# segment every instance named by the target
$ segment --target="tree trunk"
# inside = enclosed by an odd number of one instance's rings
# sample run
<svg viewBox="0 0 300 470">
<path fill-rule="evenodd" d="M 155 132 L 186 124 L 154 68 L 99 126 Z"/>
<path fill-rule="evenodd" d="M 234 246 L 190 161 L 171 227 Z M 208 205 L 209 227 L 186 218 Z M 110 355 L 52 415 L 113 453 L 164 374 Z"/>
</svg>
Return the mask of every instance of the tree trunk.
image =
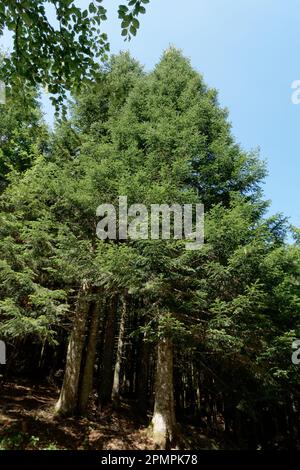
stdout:
<svg viewBox="0 0 300 470">
<path fill-rule="evenodd" d="M 173 379 L 173 349 L 172 340 L 169 338 L 161 338 L 158 344 L 158 351 L 155 388 L 155 398 L 154 413 L 152 421 L 152 426 L 153 438 L 157 448 L 164 450 L 170 447 L 171 443 L 175 440 L 176 428 L 176 423 L 174 402 Z"/>
<path fill-rule="evenodd" d="M 102 363 L 102 370 L 100 388 L 99 392 L 101 405 L 105 405 L 110 402 L 111 398 L 112 391 L 113 377 L 113 367 L 114 347 L 116 320 L 117 299 L 115 297 L 111 302 L 108 308 L 108 312 L 107 317 L 105 328 L 105 333 L 103 350 Z"/>
<path fill-rule="evenodd" d="M 148 402 L 148 388 L 149 368 L 150 344 L 145 341 L 145 334 L 144 337 L 141 341 L 139 351 L 138 368 L 139 372 L 137 378 L 137 387 L 138 405 L 139 413 L 142 418 L 145 418 L 147 414 Z"/>
<path fill-rule="evenodd" d="M 79 409 L 80 413 L 85 413 L 88 403 L 89 397 L 93 387 L 93 373 L 95 361 L 98 331 L 99 327 L 100 311 L 101 302 L 97 301 L 94 305 L 92 310 L 92 314 L 90 326 L 89 337 L 87 347 L 86 358 L 80 387 L 79 402 Z"/>
<path fill-rule="evenodd" d="M 113 382 L 112 395 L 112 400 L 115 405 L 119 405 L 120 397 L 120 387 L 121 369 L 123 352 L 124 344 L 125 329 L 126 317 L 126 298 L 123 298 L 122 305 L 121 317 L 120 322 L 118 342 L 114 374 Z"/>
<path fill-rule="evenodd" d="M 85 338 L 85 330 L 87 321 L 89 306 L 88 295 L 88 288 L 86 284 L 84 284 L 81 289 L 77 299 L 76 309 L 72 332 L 70 337 L 67 354 L 64 379 L 59 399 L 55 407 L 56 413 L 63 415 L 71 415 L 76 412 L 78 403 L 78 391 L 81 366 L 82 354 Z"/>
</svg>

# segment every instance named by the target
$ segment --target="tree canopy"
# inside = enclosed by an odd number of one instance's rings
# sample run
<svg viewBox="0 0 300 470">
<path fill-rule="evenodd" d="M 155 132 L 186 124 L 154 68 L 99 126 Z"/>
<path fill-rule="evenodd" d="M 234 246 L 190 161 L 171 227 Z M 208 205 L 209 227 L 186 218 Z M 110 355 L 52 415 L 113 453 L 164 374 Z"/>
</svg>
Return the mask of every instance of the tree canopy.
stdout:
<svg viewBox="0 0 300 470">
<path fill-rule="evenodd" d="M 1 255 L 0 334 L 13 344 L 21 340 L 28 345 L 35 365 L 40 361 L 40 348 L 46 358 L 55 350 L 67 355 L 58 367 L 65 367 L 65 375 L 56 409 L 57 414 L 84 413 L 88 405 L 94 376 L 97 372 L 97 397 L 102 406 L 126 396 L 136 400 L 141 413 L 153 409 L 151 434 L 158 447 L 164 448 L 180 439 L 176 418 L 191 416 L 212 432 L 222 432 L 239 446 L 272 447 L 280 444 L 286 428 L 291 440 L 298 440 L 299 376 L 291 359 L 293 341 L 299 336 L 300 293 L 299 288 L 300 263 L 299 234 L 295 233 L 295 244 L 286 244 L 286 235 L 294 233 L 281 215 L 266 216 L 267 204 L 261 190 L 265 167 L 258 154 L 244 151 L 234 140 L 227 114 L 219 105 L 216 91 L 209 88 L 180 51 L 170 47 L 153 71 L 148 73 L 127 53 L 112 57 L 85 91 L 75 97 L 70 121 L 59 124 L 44 149 L 36 145 L 30 164 L 20 171 L 7 174 L 8 181 L 0 199 L 0 251 Z M 205 204 L 205 244 L 200 250 L 186 251 L 184 241 L 173 238 L 169 240 L 98 240 L 96 209 L 102 202 L 117 205 L 119 195 L 126 195 L 129 204 L 142 203 L 149 209 L 151 204 Z M 54 366 L 46 360 L 39 366 L 52 375 Z M 4 124 L 13 132 L 15 124 L 13 119 Z M 276 432 L 267 427 L 273 421 Z"/>
<path fill-rule="evenodd" d="M 74 0 L 6 0 L 1 2 L 0 9 L 0 37 L 7 30 L 13 33 L 13 51 L 4 59 L 0 69 L 0 79 L 11 86 L 16 81 L 28 82 L 33 86 L 40 85 L 47 88 L 53 102 L 57 107 L 61 105 L 66 97 L 66 92 L 78 89 L 85 83 L 94 78 L 99 70 L 99 61 L 106 60 L 109 49 L 109 41 L 106 34 L 102 30 L 102 25 L 107 19 L 107 12 L 102 0 L 91 1 L 85 9 L 79 8 Z M 146 13 L 145 5 L 151 0 L 127 0 L 126 5 L 119 5 L 119 16 L 121 20 L 122 35 L 129 40 L 136 35 L 139 25 L 138 15 Z"/>
</svg>

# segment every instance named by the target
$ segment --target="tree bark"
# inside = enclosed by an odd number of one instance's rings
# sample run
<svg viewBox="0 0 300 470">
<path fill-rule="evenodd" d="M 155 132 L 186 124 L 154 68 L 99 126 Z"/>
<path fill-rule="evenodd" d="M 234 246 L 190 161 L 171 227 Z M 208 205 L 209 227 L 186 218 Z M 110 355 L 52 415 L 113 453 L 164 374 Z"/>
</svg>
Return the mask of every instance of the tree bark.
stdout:
<svg viewBox="0 0 300 470">
<path fill-rule="evenodd" d="M 72 415 L 77 411 L 78 399 L 78 392 L 81 366 L 82 354 L 85 338 L 85 330 L 87 321 L 89 306 L 88 294 L 89 290 L 87 285 L 85 283 L 79 292 L 72 332 L 70 337 L 67 354 L 64 379 L 59 399 L 55 407 L 56 414 L 67 415 Z"/>
<path fill-rule="evenodd" d="M 101 405 L 105 405 L 109 403 L 111 399 L 113 380 L 113 367 L 114 347 L 115 335 L 116 323 L 116 319 L 117 299 L 113 298 L 108 308 L 107 320 L 106 320 L 104 341 L 102 361 L 102 368 L 100 388 L 99 393 Z"/>
<path fill-rule="evenodd" d="M 120 389 L 121 369 L 123 352 L 124 344 L 125 331 L 126 317 L 127 312 L 126 311 L 127 306 L 126 302 L 126 298 L 123 298 L 121 316 L 120 320 L 119 333 L 115 365 L 113 382 L 112 393 L 112 401 L 115 405 L 119 406 L 120 396 Z"/>
<path fill-rule="evenodd" d="M 173 378 L 173 349 L 172 340 L 169 338 L 163 338 L 159 340 L 158 349 L 155 388 L 155 398 L 154 413 L 152 421 L 152 427 L 153 439 L 157 448 L 164 450 L 170 447 L 171 443 L 175 440 L 176 428 L 176 423 L 174 401 Z"/>
<path fill-rule="evenodd" d="M 137 385 L 138 407 L 141 418 L 145 418 L 147 414 L 148 402 L 148 386 L 149 370 L 150 348 L 150 344 L 146 341 L 145 334 L 143 339 L 142 337 L 139 350 L 138 367 L 139 372 L 137 378 Z"/>
<path fill-rule="evenodd" d="M 85 413 L 87 408 L 89 397 L 93 387 L 93 373 L 95 361 L 96 353 L 97 339 L 99 326 L 100 314 L 100 308 L 102 302 L 98 301 L 93 305 L 90 327 L 86 356 L 80 387 L 79 402 L 78 408 L 81 414 Z"/>
</svg>

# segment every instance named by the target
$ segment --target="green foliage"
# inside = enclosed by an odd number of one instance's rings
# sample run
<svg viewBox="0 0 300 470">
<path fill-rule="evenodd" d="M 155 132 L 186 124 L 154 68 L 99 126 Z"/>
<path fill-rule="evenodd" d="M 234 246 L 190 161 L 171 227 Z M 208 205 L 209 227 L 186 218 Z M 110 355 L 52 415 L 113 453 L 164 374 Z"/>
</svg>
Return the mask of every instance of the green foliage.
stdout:
<svg viewBox="0 0 300 470">
<path fill-rule="evenodd" d="M 0 201 L 1 294 L 0 299 L 1 333 L 10 338 L 33 336 L 41 340 L 55 341 L 57 332 L 72 320 L 76 295 L 83 281 L 88 282 L 95 296 L 100 291 L 105 300 L 125 293 L 137 307 L 137 336 L 142 332 L 151 342 L 165 336 L 174 338 L 179 367 L 185 367 L 182 357 L 188 352 L 199 367 L 208 367 L 221 377 L 220 390 L 237 389 L 230 397 L 235 406 L 249 414 L 259 400 L 287 400 L 291 389 L 296 395 L 300 380 L 291 361 L 291 345 L 294 338 L 299 337 L 300 300 L 299 279 L 300 261 L 299 236 L 295 230 L 296 243 L 289 246 L 284 241 L 290 229 L 281 214 L 265 219 L 267 204 L 261 197 L 260 183 L 266 173 L 257 153 L 246 153 L 234 141 L 225 111 L 219 107 L 216 91 L 208 88 L 201 77 L 178 50 L 171 48 L 165 52 L 155 70 L 147 75 L 127 53 L 114 57 L 101 71 L 96 82 L 74 98 L 71 120 L 57 127 L 49 153 L 37 156 L 20 180 L 12 178 Z M 149 210 L 152 203 L 179 204 L 205 202 L 205 245 L 199 251 L 186 251 L 183 240 L 126 240 L 99 241 L 96 236 L 96 208 L 103 203 L 118 204 L 118 195 L 128 195 L 128 204 L 143 203 Z"/>
<path fill-rule="evenodd" d="M 45 447 L 41 448 L 41 441 L 40 437 L 32 435 L 32 436 L 29 435 L 12 427 L 9 431 L 6 436 L 0 439 L 0 450 L 6 451 L 19 450 L 60 450 L 55 443 L 49 442 Z"/>
<path fill-rule="evenodd" d="M 63 104 L 67 91 L 76 91 L 84 84 L 93 79 L 99 70 L 98 59 L 108 60 L 109 45 L 107 36 L 102 30 L 102 23 L 107 20 L 106 9 L 102 4 L 102 0 L 95 0 L 90 2 L 85 10 L 77 7 L 75 0 L 31 0 L 21 1 L 2 1 L 0 5 L 0 37 L 6 29 L 13 33 L 14 48 L 11 54 L 3 60 L 0 71 L 0 78 L 8 84 L 18 83 L 20 79 L 24 82 L 28 82 L 33 86 L 41 85 L 47 89 L 51 95 L 51 99 L 58 109 Z M 122 20 L 122 35 L 129 39 L 136 34 L 139 27 L 138 15 L 146 12 L 143 4 L 150 3 L 146 0 L 127 0 L 128 6 L 122 4 L 119 9 L 119 15 Z M 55 16 L 55 22 L 49 19 L 49 7 Z"/>
<path fill-rule="evenodd" d="M 42 449 L 42 450 L 49 451 L 53 451 L 62 450 L 61 448 L 57 448 L 59 447 L 54 443 L 49 443 L 47 446 Z"/>
<path fill-rule="evenodd" d="M 7 88 L 6 95 L 6 102 L 5 106 L 0 106 L 0 194 L 13 176 L 15 177 L 30 167 L 37 155 L 41 152 L 47 150 L 48 137 L 46 127 L 42 120 L 39 106 L 37 93 L 31 88 L 26 89 L 26 100 L 24 101 L 21 88 Z"/>
<path fill-rule="evenodd" d="M 118 11 L 120 20 L 122 20 L 121 25 L 122 31 L 122 35 L 125 39 L 130 40 L 132 36 L 136 36 L 138 30 L 140 26 L 139 20 L 137 19 L 138 15 L 146 13 L 146 9 L 144 5 L 148 4 L 151 0 L 129 0 L 128 5 L 120 5 Z"/>
<path fill-rule="evenodd" d="M 24 440 L 24 434 L 21 432 L 14 432 L 16 433 L 11 433 L 11 435 L 5 437 L 0 440 L 0 450 L 20 450 L 23 448 Z"/>
</svg>

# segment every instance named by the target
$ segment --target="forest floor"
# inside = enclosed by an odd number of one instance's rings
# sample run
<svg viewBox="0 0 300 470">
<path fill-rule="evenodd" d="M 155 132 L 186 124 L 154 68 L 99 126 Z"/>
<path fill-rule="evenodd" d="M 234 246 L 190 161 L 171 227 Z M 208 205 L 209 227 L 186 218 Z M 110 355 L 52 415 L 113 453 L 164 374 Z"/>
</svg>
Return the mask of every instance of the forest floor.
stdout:
<svg viewBox="0 0 300 470">
<path fill-rule="evenodd" d="M 20 449 L 33 450 L 153 450 L 154 446 L 147 432 L 147 423 L 141 423 L 133 403 L 123 402 L 117 411 L 109 407 L 101 412 L 96 408 L 90 410 L 86 417 L 62 418 L 53 417 L 53 409 L 58 396 L 58 389 L 54 386 L 46 384 L 30 384 L 18 381 L 2 384 L 0 394 L 0 450 Z M 192 426 L 184 426 L 181 431 L 184 438 L 184 449 L 200 450 L 205 449 L 215 449 L 219 448 L 214 439 L 210 439 L 197 428 Z"/>
</svg>

